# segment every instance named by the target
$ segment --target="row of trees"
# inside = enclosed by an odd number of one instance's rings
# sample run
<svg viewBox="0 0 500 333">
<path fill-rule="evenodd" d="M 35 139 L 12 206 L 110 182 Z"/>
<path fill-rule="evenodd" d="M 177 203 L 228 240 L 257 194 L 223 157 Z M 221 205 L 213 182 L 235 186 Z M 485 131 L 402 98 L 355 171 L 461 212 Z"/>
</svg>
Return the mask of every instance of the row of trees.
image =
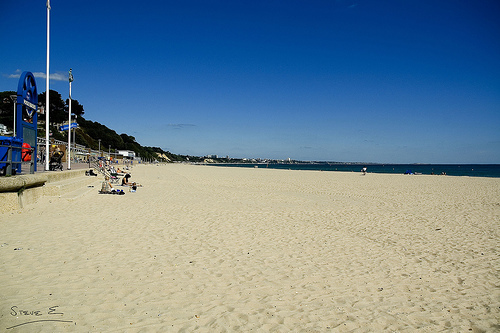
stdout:
<svg viewBox="0 0 500 333">
<path fill-rule="evenodd" d="M 71 110 L 73 114 L 78 115 L 77 122 L 79 126 L 76 130 L 75 135 L 76 143 L 97 150 L 99 146 L 99 139 L 102 150 L 107 150 L 110 145 L 113 151 L 120 150 L 129 150 L 139 154 L 142 158 L 149 159 L 163 160 L 162 156 L 166 156 L 172 161 L 182 161 L 187 157 L 178 155 L 165 151 L 158 147 L 146 147 L 139 144 L 134 137 L 126 134 L 119 134 L 100 123 L 87 120 L 83 117 L 84 111 L 84 107 L 76 100 L 72 100 Z M 67 141 L 68 131 L 60 132 L 56 125 L 68 121 L 69 99 L 63 100 L 60 94 L 56 91 L 50 89 L 50 129 L 51 137 L 58 140 Z M 16 95 L 15 91 L 5 91 L 0 93 L 0 123 L 5 125 L 12 131 L 14 114 L 13 112 L 14 104 L 9 95 Z M 45 92 L 38 95 L 39 107 L 45 108 L 46 99 Z M 39 126 L 38 132 L 41 137 L 45 137 L 45 126 Z M 45 123 L 45 114 L 39 114 L 38 118 L 39 122 Z"/>
<path fill-rule="evenodd" d="M 51 89 L 49 98 L 50 102 L 50 123 L 62 123 L 68 120 L 69 99 L 63 100 L 61 94 Z M 17 94 L 15 91 L 5 91 L 0 93 L 0 122 L 12 128 L 13 123 L 13 113 L 14 103 L 10 97 Z M 71 105 L 72 113 L 78 116 L 82 116 L 84 113 L 84 107 L 76 99 L 72 99 Z M 45 109 L 46 97 L 46 91 L 38 95 L 39 108 Z M 38 119 L 41 121 L 45 122 L 45 114 L 39 114 Z"/>
</svg>

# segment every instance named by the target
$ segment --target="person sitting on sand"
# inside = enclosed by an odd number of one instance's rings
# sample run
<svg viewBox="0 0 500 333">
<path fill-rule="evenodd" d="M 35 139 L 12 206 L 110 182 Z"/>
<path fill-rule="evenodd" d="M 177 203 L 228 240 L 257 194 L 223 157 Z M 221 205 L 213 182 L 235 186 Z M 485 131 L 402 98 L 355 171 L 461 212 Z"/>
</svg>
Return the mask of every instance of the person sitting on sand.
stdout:
<svg viewBox="0 0 500 333">
<path fill-rule="evenodd" d="M 102 184 L 102 186 L 100 191 L 98 192 L 101 193 L 109 193 L 113 191 L 114 189 L 109 180 L 110 180 L 108 175 L 107 177 L 106 175 L 104 183 L 103 181 Z"/>
<path fill-rule="evenodd" d="M 122 179 L 122 186 L 126 185 L 130 185 L 130 183 L 128 181 L 131 176 L 131 175 L 127 173 Z"/>
<path fill-rule="evenodd" d="M 133 182 L 130 188 L 130 192 L 136 192 L 137 190 L 137 186 L 142 186 L 135 183 L 137 182 Z"/>
<path fill-rule="evenodd" d="M 118 174 L 122 174 L 129 173 L 130 175 L 130 171 L 129 171 L 125 169 L 123 170 L 119 168 L 117 168 L 116 173 Z"/>
</svg>

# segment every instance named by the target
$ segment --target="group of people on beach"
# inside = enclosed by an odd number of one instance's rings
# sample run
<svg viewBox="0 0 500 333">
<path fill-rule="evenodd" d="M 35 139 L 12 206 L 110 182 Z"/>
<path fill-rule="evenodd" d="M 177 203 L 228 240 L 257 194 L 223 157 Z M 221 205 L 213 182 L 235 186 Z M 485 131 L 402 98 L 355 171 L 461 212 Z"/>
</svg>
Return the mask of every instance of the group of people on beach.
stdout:
<svg viewBox="0 0 500 333">
<path fill-rule="evenodd" d="M 129 187 L 129 192 L 136 192 L 138 187 L 142 187 L 142 185 L 135 182 L 130 182 L 131 175 L 127 167 L 127 172 L 124 172 L 119 168 L 115 170 L 113 166 L 107 171 L 111 174 L 116 175 L 123 175 L 121 182 L 121 186 L 125 186 Z M 116 190 L 113 186 L 110 181 L 110 177 L 105 175 L 105 179 L 99 192 L 103 194 L 106 193 L 113 193 L 124 194 L 124 190 Z"/>
<path fill-rule="evenodd" d="M 138 186 L 141 187 L 143 186 L 134 182 L 129 182 L 129 180 L 131 177 L 131 176 L 128 172 L 122 179 L 121 185 L 124 186 L 130 186 L 131 188 L 131 192 L 135 192 L 136 191 Z"/>
</svg>

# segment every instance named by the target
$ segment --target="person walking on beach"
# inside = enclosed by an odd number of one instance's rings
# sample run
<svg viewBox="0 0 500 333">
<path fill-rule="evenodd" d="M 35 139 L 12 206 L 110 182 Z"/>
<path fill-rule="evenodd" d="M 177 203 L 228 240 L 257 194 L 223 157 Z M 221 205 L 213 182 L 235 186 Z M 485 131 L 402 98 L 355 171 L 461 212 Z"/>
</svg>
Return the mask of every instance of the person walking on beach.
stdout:
<svg viewBox="0 0 500 333">
<path fill-rule="evenodd" d="M 361 169 L 363 175 L 366 175 L 367 168 L 365 167 L 363 167 L 362 170 Z"/>
</svg>

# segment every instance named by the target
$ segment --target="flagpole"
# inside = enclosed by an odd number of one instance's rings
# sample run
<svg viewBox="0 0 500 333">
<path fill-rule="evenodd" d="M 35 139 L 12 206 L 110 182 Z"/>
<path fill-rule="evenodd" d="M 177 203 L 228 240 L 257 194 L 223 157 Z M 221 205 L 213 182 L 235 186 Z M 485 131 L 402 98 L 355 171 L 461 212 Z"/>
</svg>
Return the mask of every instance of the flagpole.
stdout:
<svg viewBox="0 0 500 333">
<path fill-rule="evenodd" d="M 68 169 L 69 171 L 71 168 L 71 161 L 70 163 L 71 157 L 71 103 L 72 100 L 71 95 L 71 85 L 73 80 L 72 69 L 70 69 L 69 74 L 69 109 L 68 134 L 68 147 L 67 151 Z"/>
<path fill-rule="evenodd" d="M 47 5 L 47 33 L 46 68 L 46 104 L 45 108 L 46 114 L 46 132 L 45 151 L 46 149 L 45 158 L 45 170 L 49 172 L 49 162 L 50 158 L 49 153 L 49 136 L 50 108 L 49 97 L 50 93 L 49 82 L 50 45 L 50 11 L 51 9 L 50 4 L 50 0 L 47 0 L 46 7 Z"/>
</svg>

